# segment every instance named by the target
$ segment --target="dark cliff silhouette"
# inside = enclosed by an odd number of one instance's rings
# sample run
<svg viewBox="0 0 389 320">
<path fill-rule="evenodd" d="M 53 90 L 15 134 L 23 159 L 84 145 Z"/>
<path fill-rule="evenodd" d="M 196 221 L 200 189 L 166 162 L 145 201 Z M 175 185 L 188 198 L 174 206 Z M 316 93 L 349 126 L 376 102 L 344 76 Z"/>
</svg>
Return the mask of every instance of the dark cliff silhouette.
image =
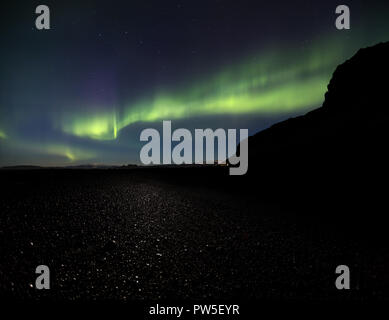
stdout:
<svg viewBox="0 0 389 320">
<path fill-rule="evenodd" d="M 389 127 L 389 85 L 388 81 L 389 67 L 389 42 L 359 50 L 352 58 L 336 68 L 328 87 L 323 106 L 304 115 L 277 124 L 249 138 L 249 170 L 246 179 L 250 186 L 250 191 L 289 204 L 297 209 L 313 215 L 321 213 L 347 221 L 378 224 L 388 213 L 387 206 Z"/>
</svg>

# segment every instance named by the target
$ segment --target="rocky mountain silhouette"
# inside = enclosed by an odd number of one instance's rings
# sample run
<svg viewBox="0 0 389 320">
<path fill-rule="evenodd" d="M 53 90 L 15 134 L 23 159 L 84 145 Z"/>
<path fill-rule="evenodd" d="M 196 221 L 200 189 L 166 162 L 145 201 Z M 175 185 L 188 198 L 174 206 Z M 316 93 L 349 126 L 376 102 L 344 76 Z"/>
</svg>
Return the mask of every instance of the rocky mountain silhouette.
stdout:
<svg viewBox="0 0 389 320">
<path fill-rule="evenodd" d="M 389 112 L 388 93 L 389 89 L 387 77 L 389 73 L 389 42 L 358 50 L 353 57 L 337 67 L 328 86 L 323 106 L 304 115 L 281 122 L 249 138 L 249 171 L 246 178 L 252 192 L 263 194 L 271 198 L 279 198 L 300 210 L 314 214 L 319 212 L 349 221 L 349 217 L 364 223 L 374 218 L 375 222 L 387 215 L 387 189 L 388 178 Z"/>
<path fill-rule="evenodd" d="M 388 86 L 387 73 L 389 69 L 389 43 L 382 43 L 375 46 L 359 50 L 357 54 L 336 69 L 328 86 L 328 90 L 322 107 L 310 112 L 303 116 L 293 118 L 277 124 L 268 129 L 258 133 L 249 139 L 250 151 L 253 156 L 263 153 L 279 151 L 288 146 L 295 145 L 309 145 L 335 139 L 334 143 L 341 137 L 346 138 L 350 135 L 354 137 L 347 144 L 356 142 L 360 145 L 358 138 L 365 136 L 376 135 L 375 139 L 380 139 L 385 131 L 383 127 L 389 122 L 388 97 Z"/>
</svg>

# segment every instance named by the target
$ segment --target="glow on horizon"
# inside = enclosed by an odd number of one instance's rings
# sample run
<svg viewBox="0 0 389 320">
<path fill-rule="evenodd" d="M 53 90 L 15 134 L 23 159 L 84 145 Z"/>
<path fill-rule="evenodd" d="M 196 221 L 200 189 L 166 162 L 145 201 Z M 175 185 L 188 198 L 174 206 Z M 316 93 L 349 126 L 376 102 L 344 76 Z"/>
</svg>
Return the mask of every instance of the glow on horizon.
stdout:
<svg viewBox="0 0 389 320">
<path fill-rule="evenodd" d="M 0 139 L 7 139 L 7 136 L 5 132 L 1 130 L 0 131 Z"/>
<path fill-rule="evenodd" d="M 42 152 L 51 155 L 65 157 L 66 161 L 71 163 L 75 161 L 82 160 L 87 160 L 92 158 L 96 155 L 88 151 L 82 150 L 78 148 L 72 147 L 66 146 L 68 145 L 56 144 L 50 144 L 43 147 Z"/>
<path fill-rule="evenodd" d="M 86 161 L 94 159 L 97 155 L 97 153 L 90 150 L 86 150 L 82 148 L 75 146 L 71 146 L 67 144 L 63 143 L 56 143 L 52 142 L 46 143 L 30 142 L 26 142 L 18 140 L 13 142 L 13 147 L 27 153 L 42 154 L 62 158 L 61 162 L 65 165 L 71 164 L 77 161 Z"/>
</svg>

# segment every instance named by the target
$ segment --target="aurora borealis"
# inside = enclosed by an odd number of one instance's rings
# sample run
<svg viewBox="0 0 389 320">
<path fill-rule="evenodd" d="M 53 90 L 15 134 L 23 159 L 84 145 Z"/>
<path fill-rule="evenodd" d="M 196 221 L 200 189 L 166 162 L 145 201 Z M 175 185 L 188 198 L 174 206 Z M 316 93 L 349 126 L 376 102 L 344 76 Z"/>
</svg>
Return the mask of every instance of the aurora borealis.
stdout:
<svg viewBox="0 0 389 320">
<path fill-rule="evenodd" d="M 327 85 L 336 66 L 354 54 L 359 48 L 389 40 L 389 25 L 385 13 L 388 5 L 371 3 L 367 6 L 357 1 L 350 3 L 352 27 L 350 31 L 339 31 L 334 26 L 336 1 L 313 1 L 308 4 L 303 1 L 271 3 L 251 2 L 208 1 L 203 3 L 192 1 L 161 1 L 138 5 L 118 1 L 115 5 L 88 0 L 83 5 L 68 2 L 61 5 L 47 3 L 51 9 L 53 29 L 46 31 L 34 30 L 34 4 L 8 8 L 2 36 L 3 50 L 0 66 L 2 70 L 0 100 L 0 165 L 66 165 L 91 163 L 110 164 L 138 163 L 140 130 L 149 127 L 159 128 L 163 120 L 173 120 L 173 126 L 191 128 L 222 127 L 248 128 L 251 134 L 285 118 L 304 113 L 321 105 Z"/>
<path fill-rule="evenodd" d="M 212 75 L 207 79 L 176 92 L 157 92 L 153 98 L 134 102 L 124 106 L 123 110 L 114 110 L 93 114 L 73 114 L 62 122 L 62 128 L 66 133 L 94 139 L 111 140 L 117 138 L 118 131 L 136 122 L 152 122 L 167 119 L 179 119 L 194 116 L 200 116 L 226 114 L 280 114 L 306 110 L 320 104 L 336 58 L 318 54 L 315 52 L 302 58 L 296 63 L 291 61 L 281 68 L 282 62 L 274 58 L 270 61 L 266 61 L 266 57 L 260 57 L 243 64 L 226 68 L 216 75 Z"/>
</svg>

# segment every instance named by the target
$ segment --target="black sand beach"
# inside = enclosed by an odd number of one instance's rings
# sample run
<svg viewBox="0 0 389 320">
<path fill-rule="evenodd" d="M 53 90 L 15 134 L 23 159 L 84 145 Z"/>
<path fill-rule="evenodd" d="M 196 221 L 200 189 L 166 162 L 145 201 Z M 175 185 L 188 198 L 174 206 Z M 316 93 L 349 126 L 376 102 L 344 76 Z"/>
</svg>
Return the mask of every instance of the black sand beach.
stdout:
<svg viewBox="0 0 389 320">
<path fill-rule="evenodd" d="M 229 299 L 242 300 L 260 299 L 356 300 L 387 296 L 389 255 L 386 249 L 357 238 L 351 238 L 333 226 L 320 223 L 320 219 L 303 219 L 299 214 L 259 196 L 234 195 L 228 188 L 204 187 L 189 183 L 178 183 L 171 177 L 184 174 L 176 169 L 176 173 L 165 175 L 139 170 L 41 170 L 1 170 L 0 234 L 2 245 L 0 268 L 0 293 L 3 298 L 27 300 L 46 299 L 52 300 L 93 299 L 127 300 L 200 299 Z M 352 271 L 351 280 L 352 290 L 337 291 L 334 284 L 336 278 L 335 267 L 346 263 Z M 38 290 L 34 288 L 36 276 L 35 267 L 41 264 L 49 265 L 51 272 L 51 290 Z"/>
</svg>

